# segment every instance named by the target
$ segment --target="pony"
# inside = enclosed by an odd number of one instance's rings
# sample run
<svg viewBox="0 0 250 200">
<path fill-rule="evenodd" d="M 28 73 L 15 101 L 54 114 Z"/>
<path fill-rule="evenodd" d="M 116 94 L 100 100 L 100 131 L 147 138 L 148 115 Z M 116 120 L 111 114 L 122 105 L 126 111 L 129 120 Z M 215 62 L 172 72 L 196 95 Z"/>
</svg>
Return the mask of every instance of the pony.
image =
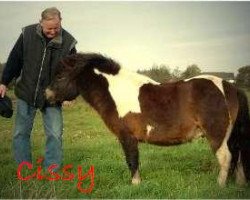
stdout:
<svg viewBox="0 0 250 200">
<path fill-rule="evenodd" d="M 227 82 L 218 77 L 201 75 L 190 79 L 173 82 L 159 83 L 143 75 L 121 68 L 120 64 L 110 58 L 97 53 L 79 53 L 62 58 L 58 65 L 55 77 L 45 92 L 47 100 L 52 103 L 73 100 L 79 95 L 97 111 L 106 125 L 117 138 L 123 149 L 128 167 L 131 173 L 132 184 L 139 184 L 141 180 L 139 172 L 139 157 L 138 144 L 141 142 L 164 146 L 183 144 L 201 136 L 205 137 L 210 145 L 212 150 L 216 156 L 220 168 L 218 178 L 218 182 L 220 186 L 225 186 L 228 176 L 235 173 L 236 177 L 236 184 L 245 185 L 250 178 L 250 121 L 247 97 L 244 92 Z"/>
</svg>

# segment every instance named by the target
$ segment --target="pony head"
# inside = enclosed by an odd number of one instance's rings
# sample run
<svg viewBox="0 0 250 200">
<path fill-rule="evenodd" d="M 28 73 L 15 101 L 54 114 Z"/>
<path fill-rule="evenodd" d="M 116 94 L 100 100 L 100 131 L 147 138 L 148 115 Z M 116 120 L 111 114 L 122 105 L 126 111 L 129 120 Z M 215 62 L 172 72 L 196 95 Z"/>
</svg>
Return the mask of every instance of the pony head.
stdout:
<svg viewBox="0 0 250 200">
<path fill-rule="evenodd" d="M 61 60 L 58 64 L 57 69 L 55 73 L 55 77 L 45 92 L 47 100 L 51 102 L 51 103 L 60 102 L 67 100 L 69 101 L 75 99 L 82 91 L 86 87 L 90 85 L 94 77 L 99 76 L 94 73 L 94 69 L 98 69 L 101 72 L 114 75 L 118 73 L 120 69 L 120 65 L 111 59 L 104 56 L 100 54 L 94 53 L 79 53 L 77 54 L 73 54 L 66 57 Z"/>
</svg>

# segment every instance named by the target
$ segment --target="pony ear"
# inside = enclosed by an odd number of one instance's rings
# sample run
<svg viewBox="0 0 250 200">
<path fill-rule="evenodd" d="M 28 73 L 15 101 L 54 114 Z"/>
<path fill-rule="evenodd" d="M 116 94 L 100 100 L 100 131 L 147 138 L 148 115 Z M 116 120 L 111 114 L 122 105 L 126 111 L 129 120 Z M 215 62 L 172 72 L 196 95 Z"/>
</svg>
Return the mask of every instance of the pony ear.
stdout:
<svg viewBox="0 0 250 200">
<path fill-rule="evenodd" d="M 78 54 L 79 56 L 76 63 L 75 64 L 75 70 L 79 73 L 83 70 L 87 70 L 85 69 L 92 70 L 97 69 L 101 72 L 114 75 L 118 73 L 120 69 L 120 65 L 116 62 L 110 58 L 104 56 L 100 54 L 94 53 L 81 53 L 83 54 Z"/>
<path fill-rule="evenodd" d="M 65 70 L 72 70 L 74 67 L 76 63 L 78 58 L 77 59 L 78 55 L 76 54 L 71 54 L 73 55 L 69 55 L 65 57 L 60 60 L 56 69 L 55 74 L 61 73 L 60 72 L 60 71 Z"/>
</svg>

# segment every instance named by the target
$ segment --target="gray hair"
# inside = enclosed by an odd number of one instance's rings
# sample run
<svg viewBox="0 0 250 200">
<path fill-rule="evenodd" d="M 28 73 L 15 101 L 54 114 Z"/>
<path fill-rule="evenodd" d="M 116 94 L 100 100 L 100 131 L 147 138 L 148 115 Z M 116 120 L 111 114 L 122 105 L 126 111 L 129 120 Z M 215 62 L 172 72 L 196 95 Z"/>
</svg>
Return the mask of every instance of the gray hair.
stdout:
<svg viewBox="0 0 250 200">
<path fill-rule="evenodd" d="M 56 18 L 54 17 L 58 17 L 61 21 L 61 14 L 59 10 L 55 7 L 50 7 L 52 8 L 46 8 L 41 14 L 41 20 L 50 20 Z"/>
</svg>

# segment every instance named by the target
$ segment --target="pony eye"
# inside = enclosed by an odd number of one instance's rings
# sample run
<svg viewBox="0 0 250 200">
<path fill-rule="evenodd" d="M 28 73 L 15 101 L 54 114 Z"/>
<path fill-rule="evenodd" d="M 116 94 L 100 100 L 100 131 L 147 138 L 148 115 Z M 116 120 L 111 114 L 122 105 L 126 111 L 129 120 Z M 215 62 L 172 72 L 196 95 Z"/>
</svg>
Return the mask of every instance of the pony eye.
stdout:
<svg viewBox="0 0 250 200">
<path fill-rule="evenodd" d="M 56 78 L 59 80 L 65 79 L 66 78 L 62 76 L 64 75 L 58 75 Z"/>
<path fill-rule="evenodd" d="M 65 80 L 66 78 L 67 77 L 62 77 L 64 76 L 60 77 L 60 80 Z"/>
</svg>

